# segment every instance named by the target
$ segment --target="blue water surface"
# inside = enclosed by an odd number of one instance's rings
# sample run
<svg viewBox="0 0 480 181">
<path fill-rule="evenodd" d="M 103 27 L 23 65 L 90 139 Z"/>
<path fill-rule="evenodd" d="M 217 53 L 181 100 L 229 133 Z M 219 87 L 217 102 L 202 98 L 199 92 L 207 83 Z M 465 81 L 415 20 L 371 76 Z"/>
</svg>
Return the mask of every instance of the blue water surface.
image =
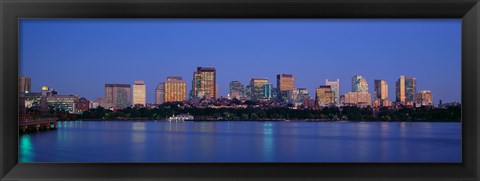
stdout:
<svg viewBox="0 0 480 181">
<path fill-rule="evenodd" d="M 255 121 L 233 122 L 222 121 L 212 122 L 115 121 L 63 121 L 58 123 L 58 130 L 19 135 L 19 162 L 450 162 L 461 162 L 461 122 L 301 122 L 265 122 Z"/>
</svg>

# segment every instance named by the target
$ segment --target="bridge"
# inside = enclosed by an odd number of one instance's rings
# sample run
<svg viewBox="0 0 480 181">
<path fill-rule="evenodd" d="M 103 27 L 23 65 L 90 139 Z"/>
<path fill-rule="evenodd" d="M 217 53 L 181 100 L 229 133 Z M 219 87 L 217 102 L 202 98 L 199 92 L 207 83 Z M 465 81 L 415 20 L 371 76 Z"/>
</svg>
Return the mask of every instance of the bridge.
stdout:
<svg viewBox="0 0 480 181">
<path fill-rule="evenodd" d="M 19 131 L 23 132 L 32 131 L 47 130 L 51 129 L 55 129 L 57 126 L 57 118 L 20 118 L 19 121 Z"/>
</svg>

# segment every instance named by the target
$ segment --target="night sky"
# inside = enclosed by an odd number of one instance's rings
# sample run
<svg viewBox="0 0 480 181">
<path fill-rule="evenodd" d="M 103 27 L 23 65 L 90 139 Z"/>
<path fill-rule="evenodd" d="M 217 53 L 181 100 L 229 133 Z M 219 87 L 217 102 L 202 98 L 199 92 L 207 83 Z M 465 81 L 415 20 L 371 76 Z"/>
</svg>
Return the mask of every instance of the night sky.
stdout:
<svg viewBox="0 0 480 181">
<path fill-rule="evenodd" d="M 61 94 L 75 94 L 93 100 L 104 96 L 104 83 L 122 83 L 133 84 L 134 80 L 144 80 L 147 87 L 147 103 L 154 103 L 154 90 L 159 82 L 164 82 L 167 76 L 182 76 L 187 82 L 187 93 L 191 88 L 192 75 L 197 66 L 214 66 L 217 70 L 217 82 L 219 86 L 220 96 L 226 96 L 228 92 L 228 83 L 233 80 L 238 80 L 246 85 L 252 77 L 267 78 L 276 88 L 276 75 L 280 73 L 294 74 L 296 88 L 307 88 L 313 96 L 315 87 L 325 84 L 325 79 L 333 80 L 340 79 L 340 89 L 341 95 L 351 90 L 351 77 L 358 74 L 366 77 L 369 87 L 369 92 L 373 95 L 374 79 L 385 79 L 389 87 L 389 99 L 395 101 L 395 81 L 402 75 L 417 77 L 417 90 L 432 90 L 435 106 L 440 99 L 444 102 L 460 101 L 461 95 L 461 19 L 386 19 L 342 20 L 338 19 L 300 20 L 243 20 L 237 19 L 221 20 L 139 19 L 125 19 L 121 20 L 103 19 L 82 20 L 70 19 L 25 19 L 20 21 L 20 74 L 32 78 L 32 92 L 39 92 L 42 85 L 47 85 L 55 89 Z"/>
</svg>

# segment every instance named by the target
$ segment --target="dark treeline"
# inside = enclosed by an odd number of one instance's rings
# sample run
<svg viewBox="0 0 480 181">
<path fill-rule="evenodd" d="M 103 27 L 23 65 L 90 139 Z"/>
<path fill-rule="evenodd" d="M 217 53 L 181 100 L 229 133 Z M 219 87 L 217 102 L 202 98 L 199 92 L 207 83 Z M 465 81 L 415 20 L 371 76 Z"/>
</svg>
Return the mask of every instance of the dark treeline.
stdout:
<svg viewBox="0 0 480 181">
<path fill-rule="evenodd" d="M 268 108 L 269 109 L 251 107 L 238 109 L 228 108 L 179 108 L 181 105 L 169 105 L 156 108 L 128 108 L 121 110 L 112 111 L 101 107 L 87 111 L 77 115 L 65 114 L 57 114 L 60 119 L 105 119 L 110 120 L 133 119 L 150 119 L 163 120 L 173 115 L 184 114 L 189 114 L 193 116 L 198 120 L 202 120 L 206 119 L 211 120 L 280 120 L 288 119 L 293 120 L 339 120 L 362 121 L 461 121 L 461 106 L 453 106 L 445 108 L 428 108 L 430 107 L 393 109 L 384 107 L 377 110 L 371 108 L 347 107 L 337 108 L 339 107 L 327 107 L 320 109 L 289 109 L 288 107 Z"/>
</svg>

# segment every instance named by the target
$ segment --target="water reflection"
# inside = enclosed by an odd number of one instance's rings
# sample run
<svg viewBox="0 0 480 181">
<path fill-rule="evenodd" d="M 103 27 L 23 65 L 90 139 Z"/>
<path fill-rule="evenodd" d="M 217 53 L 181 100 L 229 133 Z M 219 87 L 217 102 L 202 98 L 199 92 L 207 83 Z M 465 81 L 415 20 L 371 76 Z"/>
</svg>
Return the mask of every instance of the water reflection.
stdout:
<svg viewBox="0 0 480 181">
<path fill-rule="evenodd" d="M 30 162 L 34 161 L 35 155 L 32 143 L 31 136 L 29 135 L 22 135 L 20 138 L 20 158 L 20 162 Z"/>
<path fill-rule="evenodd" d="M 274 161 L 275 148 L 274 145 L 274 135 L 273 137 L 274 131 L 272 127 L 274 125 L 271 123 L 266 122 L 263 126 L 264 127 L 263 132 L 263 143 L 264 147 L 263 148 L 264 152 L 264 157 L 265 161 L 270 162 Z"/>
</svg>

